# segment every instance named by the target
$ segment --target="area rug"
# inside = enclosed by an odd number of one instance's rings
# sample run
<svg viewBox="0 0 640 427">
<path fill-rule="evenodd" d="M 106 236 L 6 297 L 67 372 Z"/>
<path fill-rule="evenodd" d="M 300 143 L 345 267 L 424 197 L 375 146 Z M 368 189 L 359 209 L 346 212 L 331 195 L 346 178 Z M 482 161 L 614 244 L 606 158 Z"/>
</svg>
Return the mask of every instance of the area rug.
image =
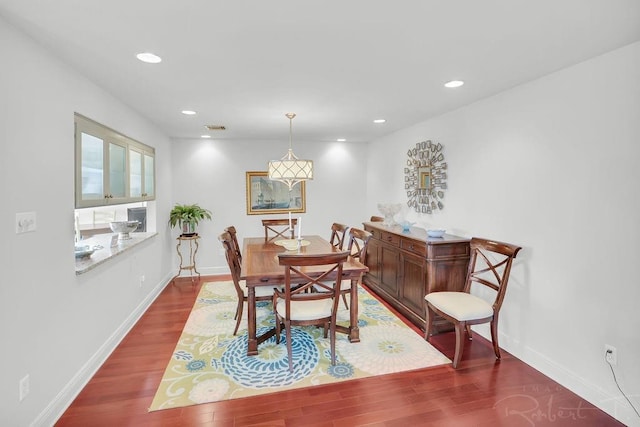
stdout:
<svg viewBox="0 0 640 427">
<path fill-rule="evenodd" d="M 289 373 L 285 337 L 276 345 L 274 336 L 260 345 L 258 356 L 247 356 L 246 310 L 237 335 L 233 335 L 237 295 L 232 282 L 210 282 L 203 285 L 165 372 L 149 410 L 152 411 L 245 397 L 404 371 L 451 363 L 447 358 L 406 325 L 374 297 L 361 287 L 358 288 L 360 343 L 350 343 L 346 335 L 338 332 L 336 342 L 336 366 L 330 364 L 330 341 L 323 337 L 323 329 L 314 327 L 292 328 L 294 371 Z M 257 328 L 259 334 L 273 327 L 275 323 L 271 302 L 257 302 Z M 348 325 L 349 311 L 340 301 L 339 324 Z"/>
</svg>

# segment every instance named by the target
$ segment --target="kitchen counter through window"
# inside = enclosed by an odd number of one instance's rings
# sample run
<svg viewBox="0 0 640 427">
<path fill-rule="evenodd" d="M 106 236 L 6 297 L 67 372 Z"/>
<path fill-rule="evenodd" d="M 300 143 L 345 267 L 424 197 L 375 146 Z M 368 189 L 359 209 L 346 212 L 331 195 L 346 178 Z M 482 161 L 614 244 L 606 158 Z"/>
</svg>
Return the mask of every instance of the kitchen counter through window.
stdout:
<svg viewBox="0 0 640 427">
<path fill-rule="evenodd" d="M 131 238 L 126 240 L 118 240 L 116 246 L 111 247 L 112 237 L 118 234 L 99 234 L 83 240 L 77 243 L 76 246 L 88 246 L 96 249 L 90 256 L 81 258 L 76 258 L 76 275 L 82 274 L 94 268 L 112 258 L 121 254 L 158 234 L 157 232 L 130 232 Z"/>
</svg>

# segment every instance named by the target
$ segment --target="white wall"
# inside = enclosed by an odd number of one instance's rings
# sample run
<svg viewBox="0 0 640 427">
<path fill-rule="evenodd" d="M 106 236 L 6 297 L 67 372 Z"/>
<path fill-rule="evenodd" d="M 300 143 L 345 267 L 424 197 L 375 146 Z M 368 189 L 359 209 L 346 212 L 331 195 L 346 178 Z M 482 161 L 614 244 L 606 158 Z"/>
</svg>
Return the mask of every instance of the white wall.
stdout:
<svg viewBox="0 0 640 427">
<path fill-rule="evenodd" d="M 405 201 L 403 173 L 407 149 L 426 138 L 443 144 L 449 171 L 444 210 L 430 216 L 410 214 L 410 218 L 434 226 L 443 226 L 457 235 L 486 237 L 523 245 L 515 266 L 500 320 L 501 344 L 505 349 L 626 423 L 640 424 L 616 388 L 604 356 L 604 343 L 618 348 L 617 374 L 622 388 L 640 407 L 640 341 L 638 337 L 640 288 L 635 264 L 640 256 L 640 228 L 639 224 L 640 190 L 640 42 L 561 71 L 375 141 L 371 146 L 367 182 L 367 209 L 372 212 L 379 201 Z M 487 337 L 488 328 L 478 328 Z"/>
<path fill-rule="evenodd" d="M 74 112 L 79 112 L 123 133 L 156 148 L 158 199 L 156 205 L 159 217 L 166 217 L 170 208 L 171 168 L 169 162 L 169 140 L 144 118 L 51 56 L 44 50 L 0 19 L 0 166 L 0 229 L 3 237 L 0 241 L 0 377 L 0 426 L 51 425 L 136 319 L 165 284 L 175 262 L 171 237 L 166 228 L 160 226 L 158 236 L 125 254 L 81 276 L 75 276 L 73 215 L 74 207 Z M 15 213 L 32 211 L 37 214 L 37 231 L 25 234 L 15 234 Z M 30 377 L 30 394 L 20 403 L 18 397 L 18 381 L 28 373 Z M 137 278 L 140 273 L 146 274 L 145 286 L 140 287 Z"/>
<path fill-rule="evenodd" d="M 266 171 L 269 160 L 282 158 L 287 148 L 287 128 L 283 127 L 283 141 L 265 143 L 209 140 L 185 140 L 175 141 L 172 147 L 173 194 L 175 203 L 197 203 L 213 212 L 213 220 L 200 223 L 198 230 L 202 236 L 196 260 L 199 271 L 204 274 L 217 274 L 228 273 L 222 247 L 217 237 L 227 226 L 235 225 L 241 243 L 243 237 L 265 235 L 260 221 L 265 218 L 286 217 L 286 215 L 247 215 L 245 175 L 246 171 Z M 366 218 L 365 201 L 365 178 L 366 162 L 363 158 L 368 145 L 361 143 L 306 143 L 294 140 L 293 146 L 296 156 L 314 160 L 314 180 L 306 182 L 307 212 L 294 215 L 302 217 L 304 234 L 319 234 L 329 238 L 331 223 L 337 222 L 360 227 Z M 180 231 L 175 229 L 171 232 L 176 238 Z"/>
<path fill-rule="evenodd" d="M 355 225 L 375 213 L 378 201 L 405 201 L 403 178 L 406 150 L 426 138 L 442 143 L 450 171 L 444 211 L 417 219 L 464 236 L 480 235 L 524 245 L 515 266 L 501 321 L 502 344 L 506 349 L 627 423 L 635 422 L 615 387 L 603 358 L 605 342 L 619 348 L 618 376 L 622 387 L 631 395 L 640 393 L 638 315 L 639 286 L 632 270 L 638 255 L 638 169 L 640 130 L 640 44 L 635 44 L 446 115 L 424 122 L 368 145 L 293 142 L 296 154 L 315 160 L 316 180 L 308 183 L 304 232 L 326 234 L 332 220 Z M 242 237 L 261 234 L 260 216 L 246 216 L 244 171 L 266 169 L 267 160 L 281 157 L 286 149 L 286 127 L 282 144 L 208 141 L 169 141 L 150 123 L 0 20 L 0 200 L 0 225 L 4 238 L 0 243 L 0 379 L 0 425 L 46 424 L 55 418 L 175 270 L 174 239 L 179 232 L 167 228 L 165 219 L 172 204 L 197 202 L 213 211 L 214 220 L 201 225 L 203 239 L 197 263 L 204 274 L 227 271 L 216 237 L 224 227 L 234 224 Z M 76 278 L 73 257 L 73 115 L 75 110 L 156 148 L 158 237 L 129 254 Z M 36 211 L 38 231 L 17 236 L 14 231 L 15 212 Z M 18 403 L 18 382 L 27 373 L 31 379 L 31 394 Z M 141 272 L 148 278 L 141 289 L 136 280 Z"/>
</svg>

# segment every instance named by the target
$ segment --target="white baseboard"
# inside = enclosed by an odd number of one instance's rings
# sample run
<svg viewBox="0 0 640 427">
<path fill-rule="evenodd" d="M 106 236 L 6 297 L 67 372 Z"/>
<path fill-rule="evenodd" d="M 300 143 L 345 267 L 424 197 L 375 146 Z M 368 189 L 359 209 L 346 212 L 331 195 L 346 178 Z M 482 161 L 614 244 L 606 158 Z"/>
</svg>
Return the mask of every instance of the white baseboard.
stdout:
<svg viewBox="0 0 640 427">
<path fill-rule="evenodd" d="M 54 425 L 59 418 L 70 405 L 128 333 L 162 291 L 168 284 L 172 276 L 169 275 L 159 282 L 147 296 L 103 344 L 98 350 L 85 364 L 38 416 L 30 425 L 33 427 L 37 427 L 41 426 L 46 427 Z"/>
<path fill-rule="evenodd" d="M 517 357 L 534 368 L 600 409 L 626 425 L 640 427 L 640 420 L 622 395 L 613 395 L 608 392 L 599 386 L 585 380 L 574 372 L 562 365 L 558 364 L 530 347 L 525 347 L 525 355 L 522 356 L 514 354 Z"/>
<path fill-rule="evenodd" d="M 229 267 L 198 267 L 198 272 L 201 276 L 230 275 Z M 196 273 L 189 272 L 185 272 L 176 277 L 178 278 L 188 278 L 192 276 L 198 277 Z"/>
<path fill-rule="evenodd" d="M 225 266 L 226 267 L 205 267 L 201 269 L 199 269 L 199 271 L 203 276 L 216 275 L 226 275 L 230 274 L 229 268 Z"/>
<path fill-rule="evenodd" d="M 586 381 L 574 372 L 562 365 L 558 364 L 529 346 L 522 347 L 521 342 L 499 332 L 499 341 L 500 347 L 527 364 L 600 409 L 626 425 L 640 427 L 640 420 L 624 397 L 620 395 L 612 395 L 597 385 Z M 473 328 L 474 331 L 490 341 L 491 339 L 488 326 L 484 325 L 478 325 Z"/>
</svg>

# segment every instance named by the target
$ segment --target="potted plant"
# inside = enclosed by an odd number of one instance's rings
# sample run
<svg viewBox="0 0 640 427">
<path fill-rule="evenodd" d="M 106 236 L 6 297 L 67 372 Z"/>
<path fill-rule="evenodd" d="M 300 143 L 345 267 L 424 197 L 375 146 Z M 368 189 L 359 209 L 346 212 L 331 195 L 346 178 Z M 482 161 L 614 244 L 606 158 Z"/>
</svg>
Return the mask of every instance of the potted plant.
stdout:
<svg viewBox="0 0 640 427">
<path fill-rule="evenodd" d="M 197 204 L 186 205 L 176 204 L 170 212 L 169 223 L 172 227 L 178 226 L 181 227 L 183 236 L 190 236 L 194 235 L 197 224 L 202 220 L 207 219 L 211 220 L 212 216 L 210 211 L 201 207 Z"/>
</svg>

